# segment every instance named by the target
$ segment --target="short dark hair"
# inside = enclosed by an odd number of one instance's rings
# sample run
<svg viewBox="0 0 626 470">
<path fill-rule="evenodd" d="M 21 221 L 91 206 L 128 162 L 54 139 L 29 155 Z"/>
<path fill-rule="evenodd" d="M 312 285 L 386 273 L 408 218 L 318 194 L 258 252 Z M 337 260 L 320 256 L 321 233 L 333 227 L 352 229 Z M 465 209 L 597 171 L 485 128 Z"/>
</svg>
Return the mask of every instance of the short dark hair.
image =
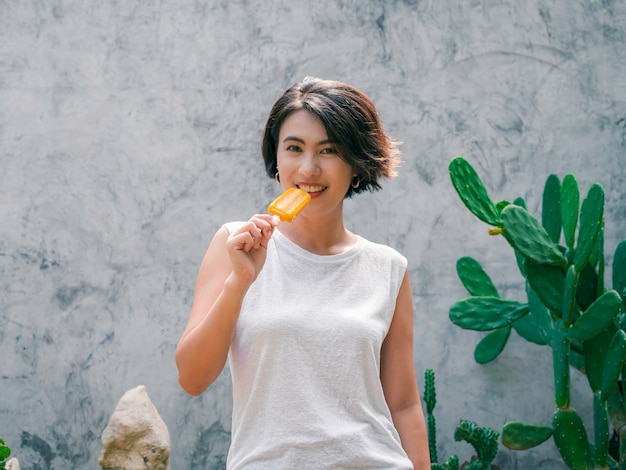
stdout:
<svg viewBox="0 0 626 470">
<path fill-rule="evenodd" d="M 274 179 L 278 171 L 277 164 L 277 151 L 280 128 L 287 117 L 292 113 L 299 110 L 306 110 L 321 120 L 329 139 L 338 145 L 338 153 L 341 158 L 353 167 L 359 181 L 358 187 L 349 186 L 346 198 L 366 190 L 372 191 L 382 189 L 379 181 L 380 177 L 392 178 L 396 176 L 396 169 L 400 162 L 399 144 L 391 139 L 385 132 L 375 107 L 371 100 L 363 92 L 348 84 L 337 81 L 306 77 L 303 81 L 291 86 L 275 103 L 269 115 L 265 128 L 262 144 L 262 154 L 268 176 Z"/>
</svg>

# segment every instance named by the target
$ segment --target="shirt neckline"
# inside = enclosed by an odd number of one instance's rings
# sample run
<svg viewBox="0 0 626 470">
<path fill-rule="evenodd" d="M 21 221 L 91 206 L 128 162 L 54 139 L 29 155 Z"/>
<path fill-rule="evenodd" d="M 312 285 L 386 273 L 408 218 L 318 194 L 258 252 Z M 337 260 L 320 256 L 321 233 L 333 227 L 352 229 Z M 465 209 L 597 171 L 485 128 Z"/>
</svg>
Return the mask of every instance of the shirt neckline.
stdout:
<svg viewBox="0 0 626 470">
<path fill-rule="evenodd" d="M 361 236 L 355 234 L 357 241 L 341 253 L 326 255 L 317 254 L 303 248 L 299 245 L 291 240 L 278 229 L 274 230 L 273 238 L 277 245 L 281 245 L 292 252 L 310 259 L 321 261 L 329 261 L 342 260 L 353 256 L 359 252 L 365 241 Z"/>
</svg>

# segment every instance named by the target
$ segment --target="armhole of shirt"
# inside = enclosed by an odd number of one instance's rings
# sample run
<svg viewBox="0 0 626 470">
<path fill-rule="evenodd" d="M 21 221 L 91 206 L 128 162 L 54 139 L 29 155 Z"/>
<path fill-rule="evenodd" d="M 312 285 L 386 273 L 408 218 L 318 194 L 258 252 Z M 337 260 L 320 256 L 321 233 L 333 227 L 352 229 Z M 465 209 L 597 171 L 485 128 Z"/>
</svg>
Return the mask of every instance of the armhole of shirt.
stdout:
<svg viewBox="0 0 626 470">
<path fill-rule="evenodd" d="M 227 229 L 227 230 L 229 234 L 233 233 L 237 230 L 243 225 L 246 223 L 242 221 L 235 221 L 233 222 L 229 222 L 222 225 Z"/>
</svg>

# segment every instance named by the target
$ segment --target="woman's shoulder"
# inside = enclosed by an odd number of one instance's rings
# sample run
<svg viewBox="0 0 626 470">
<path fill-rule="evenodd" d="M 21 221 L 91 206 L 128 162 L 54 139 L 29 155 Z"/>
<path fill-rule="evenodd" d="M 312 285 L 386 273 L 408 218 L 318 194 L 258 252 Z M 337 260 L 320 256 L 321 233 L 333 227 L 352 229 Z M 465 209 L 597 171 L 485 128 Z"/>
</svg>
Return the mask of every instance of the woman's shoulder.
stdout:
<svg viewBox="0 0 626 470">
<path fill-rule="evenodd" d="M 404 255 L 394 248 L 387 244 L 371 241 L 362 237 L 360 237 L 363 241 L 363 249 L 371 256 L 383 259 L 406 268 L 408 261 Z"/>
</svg>

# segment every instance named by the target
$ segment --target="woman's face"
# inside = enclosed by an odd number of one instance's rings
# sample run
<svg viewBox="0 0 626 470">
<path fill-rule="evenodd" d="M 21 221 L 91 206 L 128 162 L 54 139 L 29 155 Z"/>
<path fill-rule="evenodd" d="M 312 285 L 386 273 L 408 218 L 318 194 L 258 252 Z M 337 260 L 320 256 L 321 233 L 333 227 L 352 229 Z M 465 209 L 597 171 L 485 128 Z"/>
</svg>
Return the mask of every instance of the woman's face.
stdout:
<svg viewBox="0 0 626 470">
<path fill-rule="evenodd" d="M 310 194 L 312 199 L 308 213 L 315 207 L 319 210 L 330 210 L 342 202 L 347 192 L 352 179 L 355 175 L 353 168 L 338 155 L 336 143 L 330 142 L 323 124 L 317 117 L 305 110 L 299 110 L 289 115 L 281 126 L 278 139 L 277 160 L 281 186 L 285 189 L 294 186 L 305 190 Z"/>
</svg>

